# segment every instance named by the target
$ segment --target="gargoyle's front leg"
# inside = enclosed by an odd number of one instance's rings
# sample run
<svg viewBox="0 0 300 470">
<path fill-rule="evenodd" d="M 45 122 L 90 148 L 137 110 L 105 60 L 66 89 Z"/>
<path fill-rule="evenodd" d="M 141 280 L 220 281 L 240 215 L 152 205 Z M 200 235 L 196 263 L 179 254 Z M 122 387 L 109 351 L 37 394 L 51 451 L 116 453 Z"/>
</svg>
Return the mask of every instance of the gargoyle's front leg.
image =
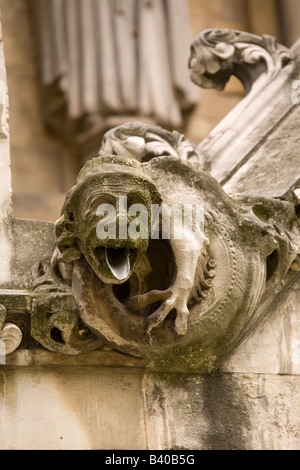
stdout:
<svg viewBox="0 0 300 470">
<path fill-rule="evenodd" d="M 187 325 L 189 313 L 188 302 L 194 289 L 196 270 L 203 244 L 199 243 L 199 235 L 192 234 L 188 239 L 189 243 L 187 248 L 187 239 L 177 240 L 172 240 L 171 244 L 174 252 L 177 271 L 175 280 L 169 288 L 165 290 L 153 290 L 147 293 L 133 297 L 128 302 L 127 306 L 137 312 L 149 305 L 162 300 L 164 302 L 151 314 L 147 317 L 147 333 L 150 337 L 153 329 L 161 325 L 170 312 L 175 309 L 176 311 L 175 330 L 178 335 L 184 335 L 187 331 Z"/>
<path fill-rule="evenodd" d="M 185 292 L 183 293 L 183 297 L 179 295 L 178 289 L 173 290 L 173 286 L 165 290 L 152 290 L 145 294 L 135 296 L 131 298 L 127 305 L 131 309 L 137 312 L 149 305 L 159 301 L 163 301 L 162 305 L 151 314 L 147 319 L 148 326 L 147 333 L 150 336 L 152 330 L 162 324 L 165 319 L 172 309 L 176 309 L 177 313 L 175 324 L 175 331 L 180 335 L 186 334 L 187 328 L 187 320 L 189 313 Z"/>
<path fill-rule="evenodd" d="M 184 335 L 187 331 L 187 326 L 189 314 L 188 302 L 195 285 L 195 277 L 199 258 L 205 245 L 208 241 L 200 229 L 200 227 L 193 231 L 185 228 L 182 238 L 171 240 L 172 249 L 175 256 L 176 270 L 176 277 L 173 283 L 168 290 L 172 292 L 171 296 L 155 311 L 148 317 L 147 322 L 148 323 L 147 334 L 151 336 L 151 331 L 162 323 L 170 312 L 174 309 L 176 310 L 175 330 L 178 335 Z"/>
<path fill-rule="evenodd" d="M 170 312 L 174 309 L 176 309 L 175 331 L 179 335 L 184 335 L 187 331 L 187 323 L 189 314 L 189 310 L 187 306 L 187 300 L 184 295 L 183 299 L 180 295 L 179 297 L 177 291 L 171 295 L 171 297 L 164 302 L 155 312 L 148 316 L 147 321 L 147 334 L 151 337 L 152 330 L 162 324 L 165 319 Z"/>
<path fill-rule="evenodd" d="M 151 314 L 148 316 L 147 323 L 148 323 L 147 334 L 150 336 L 152 330 L 162 324 L 165 319 L 172 309 L 176 309 L 177 313 L 175 324 L 175 329 L 178 334 L 181 335 L 185 334 L 187 330 L 187 320 L 189 312 L 186 299 L 179 296 L 176 288 L 174 293 L 172 287 L 165 290 L 152 290 L 145 294 L 135 296 L 131 298 L 127 304 L 127 307 L 137 312 L 148 306 L 156 302 L 163 301 L 162 305 Z"/>
</svg>

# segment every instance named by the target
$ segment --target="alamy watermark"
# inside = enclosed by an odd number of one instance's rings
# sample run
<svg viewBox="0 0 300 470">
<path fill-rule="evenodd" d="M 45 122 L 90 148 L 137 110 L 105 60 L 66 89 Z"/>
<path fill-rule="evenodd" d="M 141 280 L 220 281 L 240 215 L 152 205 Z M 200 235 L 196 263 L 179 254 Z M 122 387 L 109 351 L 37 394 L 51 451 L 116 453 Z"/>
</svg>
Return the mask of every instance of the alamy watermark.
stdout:
<svg viewBox="0 0 300 470">
<path fill-rule="evenodd" d="M 97 237 L 102 240 L 111 239 L 125 240 L 129 238 L 132 240 L 143 239 L 163 239 L 186 240 L 186 249 L 194 249 L 202 246 L 204 241 L 204 208 L 203 204 L 184 204 L 176 203 L 169 205 L 164 203 L 160 204 L 152 204 L 149 209 L 143 204 L 137 203 L 127 207 L 127 196 L 122 196 L 118 198 L 117 208 L 111 204 L 102 204 L 97 207 L 96 215 L 100 218 L 96 228 Z"/>
<path fill-rule="evenodd" d="M 292 89 L 293 89 L 291 97 L 292 101 L 293 104 L 296 105 L 300 104 L 300 80 L 294 80 L 292 83 Z"/>
</svg>

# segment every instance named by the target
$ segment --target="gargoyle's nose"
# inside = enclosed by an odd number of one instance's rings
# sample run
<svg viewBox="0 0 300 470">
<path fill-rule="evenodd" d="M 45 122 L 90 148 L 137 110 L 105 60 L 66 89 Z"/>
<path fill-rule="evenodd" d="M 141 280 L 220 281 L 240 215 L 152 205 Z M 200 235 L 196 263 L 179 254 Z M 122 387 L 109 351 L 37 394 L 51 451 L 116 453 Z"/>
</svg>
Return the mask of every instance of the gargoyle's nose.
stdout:
<svg viewBox="0 0 300 470">
<path fill-rule="evenodd" d="M 106 247 L 105 250 L 105 259 L 108 266 L 111 272 L 116 279 L 120 280 L 125 280 L 128 276 L 130 272 L 130 258 L 131 250 L 128 248 L 122 247 L 124 248 L 110 248 Z"/>
</svg>

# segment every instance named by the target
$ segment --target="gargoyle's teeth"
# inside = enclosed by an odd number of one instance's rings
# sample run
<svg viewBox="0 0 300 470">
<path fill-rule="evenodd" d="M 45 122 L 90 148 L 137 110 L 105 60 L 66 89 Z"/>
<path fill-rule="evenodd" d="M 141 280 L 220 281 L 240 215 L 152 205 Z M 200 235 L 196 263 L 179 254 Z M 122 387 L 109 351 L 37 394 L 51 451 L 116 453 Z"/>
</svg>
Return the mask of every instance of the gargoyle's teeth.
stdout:
<svg viewBox="0 0 300 470">
<path fill-rule="evenodd" d="M 121 280 L 125 280 L 128 276 L 130 272 L 130 262 L 129 258 L 131 250 L 127 248 L 116 248 L 118 249 L 110 248 L 105 248 L 105 259 L 109 268 L 116 279 Z"/>
</svg>

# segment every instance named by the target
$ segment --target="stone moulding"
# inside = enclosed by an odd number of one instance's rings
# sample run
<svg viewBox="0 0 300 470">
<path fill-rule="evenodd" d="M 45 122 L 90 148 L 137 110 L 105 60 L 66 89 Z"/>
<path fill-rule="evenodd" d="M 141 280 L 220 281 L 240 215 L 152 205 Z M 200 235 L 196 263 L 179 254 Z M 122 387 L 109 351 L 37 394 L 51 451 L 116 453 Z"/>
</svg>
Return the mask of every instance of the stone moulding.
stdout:
<svg viewBox="0 0 300 470">
<path fill-rule="evenodd" d="M 23 312 L 30 316 L 30 332 L 37 349 L 40 345 L 53 352 L 68 355 L 88 354 L 109 348 L 139 360 L 153 370 L 209 373 L 217 370 L 228 356 L 267 315 L 293 283 L 299 280 L 300 229 L 297 190 L 292 183 L 281 198 L 226 193 L 219 182 L 225 185 L 236 166 L 242 164 L 251 145 L 248 136 L 261 125 L 261 107 L 259 101 L 271 96 L 283 86 L 281 103 L 287 103 L 287 88 L 296 72 L 293 54 L 270 37 L 260 37 L 230 30 L 208 30 L 200 34 L 192 43 L 190 65 L 192 79 L 201 86 L 223 89 L 231 74 L 238 76 L 244 84 L 247 95 L 200 146 L 191 145 L 181 134 L 138 122 L 128 123 L 110 130 L 104 136 L 98 156 L 87 162 L 78 175 L 77 182 L 67 195 L 61 216 L 55 224 L 55 239 L 39 259 L 24 290 L 0 291 L 0 301 L 6 316 Z M 146 237 L 120 236 L 122 213 L 119 203 L 121 197 L 126 199 L 128 206 L 141 205 L 146 208 L 148 218 L 153 205 L 168 207 L 169 222 L 176 225 L 176 208 L 184 204 L 203 208 L 203 226 L 189 226 L 183 238 L 165 237 L 162 219 L 158 219 L 158 237 L 152 237 L 149 219 Z M 103 204 L 110 204 L 115 208 L 116 238 L 100 238 L 96 229 L 102 216 L 97 209 Z M 138 213 L 133 216 L 126 212 L 126 231 Z M 270 127 L 268 113 L 262 113 L 268 121 L 262 132 Z"/>
<path fill-rule="evenodd" d="M 6 355 L 10 354 L 18 348 L 21 343 L 22 339 L 22 332 L 18 326 L 12 323 L 5 321 L 7 312 L 4 305 L 0 304 L 0 351 L 1 361 L 3 361 Z"/>
</svg>

